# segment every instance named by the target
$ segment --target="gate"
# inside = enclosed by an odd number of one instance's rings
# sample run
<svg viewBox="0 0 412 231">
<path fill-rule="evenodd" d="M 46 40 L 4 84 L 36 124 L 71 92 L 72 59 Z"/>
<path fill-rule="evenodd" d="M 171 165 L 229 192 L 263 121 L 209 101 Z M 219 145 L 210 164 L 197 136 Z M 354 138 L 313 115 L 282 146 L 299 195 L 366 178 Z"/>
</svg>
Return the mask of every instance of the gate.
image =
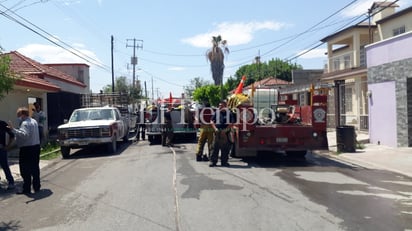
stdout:
<svg viewBox="0 0 412 231">
<path fill-rule="evenodd" d="M 64 119 L 69 119 L 70 116 L 73 110 L 81 107 L 81 101 L 80 94 L 71 93 L 65 92 L 60 92 L 56 93 L 47 93 L 48 115 L 47 119 L 48 125 L 48 129 L 49 139 L 54 140 L 57 138 L 57 127 L 64 123 Z"/>
</svg>

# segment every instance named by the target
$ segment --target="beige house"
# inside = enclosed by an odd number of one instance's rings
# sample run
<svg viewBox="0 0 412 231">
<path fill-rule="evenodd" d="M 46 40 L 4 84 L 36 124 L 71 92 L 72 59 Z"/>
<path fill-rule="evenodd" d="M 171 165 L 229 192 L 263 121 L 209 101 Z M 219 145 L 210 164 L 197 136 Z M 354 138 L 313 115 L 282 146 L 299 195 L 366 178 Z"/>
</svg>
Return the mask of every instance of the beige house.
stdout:
<svg viewBox="0 0 412 231">
<path fill-rule="evenodd" d="M 372 6 L 370 12 L 372 16 L 370 22 L 364 22 L 347 28 L 324 38 L 320 41 L 327 43 L 327 61 L 324 73 L 321 78 L 321 82 L 330 86 L 333 86 L 330 91 L 328 101 L 328 127 L 334 128 L 339 126 L 348 125 L 354 126 L 356 130 L 364 131 L 368 131 L 369 127 L 368 90 L 368 83 L 367 68 L 365 46 L 381 39 L 376 21 L 394 14 L 397 5 L 389 2 L 375 2 Z"/>
<path fill-rule="evenodd" d="M 16 122 L 16 111 L 18 107 L 24 106 L 33 109 L 33 102 L 40 102 L 42 108 L 46 115 L 46 121 L 52 118 L 47 118 L 50 113 L 58 108 L 59 105 L 50 105 L 48 102 L 48 94 L 65 92 L 77 94 L 82 93 L 89 93 L 89 69 L 88 65 L 82 64 L 49 64 L 51 65 L 42 64 L 23 55 L 16 51 L 14 51 L 4 54 L 9 56 L 11 60 L 10 68 L 19 78 L 15 84 L 13 91 L 9 92 L 0 102 L 0 120 Z M 44 129 L 47 136 L 48 126 L 47 122 Z M 66 71 L 72 74 L 67 74 Z"/>
</svg>

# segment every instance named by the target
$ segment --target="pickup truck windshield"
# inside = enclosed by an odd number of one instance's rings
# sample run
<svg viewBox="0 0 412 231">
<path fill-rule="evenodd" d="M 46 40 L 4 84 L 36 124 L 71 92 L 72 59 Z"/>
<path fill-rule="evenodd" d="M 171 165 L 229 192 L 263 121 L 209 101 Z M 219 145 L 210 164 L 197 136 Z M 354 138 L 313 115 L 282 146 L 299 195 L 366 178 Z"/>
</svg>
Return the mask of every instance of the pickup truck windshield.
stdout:
<svg viewBox="0 0 412 231">
<path fill-rule="evenodd" d="M 84 110 L 78 110 L 74 112 L 70 119 L 70 122 L 75 122 L 91 120 L 113 120 L 115 119 L 114 110 L 112 109 L 86 109 Z"/>
</svg>

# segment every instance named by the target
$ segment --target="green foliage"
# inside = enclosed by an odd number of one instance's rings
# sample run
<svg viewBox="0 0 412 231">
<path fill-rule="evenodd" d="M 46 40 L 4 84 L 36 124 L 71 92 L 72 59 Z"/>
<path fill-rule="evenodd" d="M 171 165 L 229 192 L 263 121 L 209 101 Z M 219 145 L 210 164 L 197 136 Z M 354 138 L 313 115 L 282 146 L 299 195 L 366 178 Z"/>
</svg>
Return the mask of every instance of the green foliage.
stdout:
<svg viewBox="0 0 412 231">
<path fill-rule="evenodd" d="M 50 160 L 61 156 L 60 149 L 60 147 L 56 141 L 51 141 L 46 144 L 41 148 L 41 152 L 40 157 L 42 160 Z"/>
<path fill-rule="evenodd" d="M 4 55 L 2 51 L 2 49 L 0 46 L 0 100 L 4 98 L 7 93 L 12 90 L 15 83 L 16 79 L 10 69 L 10 64 L 11 60 L 9 56 L 8 55 Z"/>
<path fill-rule="evenodd" d="M 190 80 L 190 84 L 186 86 L 184 86 L 184 89 L 185 93 L 188 97 L 192 97 L 193 96 L 193 92 L 197 89 L 204 86 L 212 84 L 210 83 L 212 82 L 204 80 L 200 77 L 193 78 L 195 79 Z"/>
<path fill-rule="evenodd" d="M 142 89 L 140 85 L 140 81 L 135 81 L 137 82 L 134 88 L 133 84 L 129 84 L 127 81 L 127 77 L 123 76 L 122 76 L 115 78 L 115 83 L 114 92 L 118 92 L 124 94 L 129 94 L 130 98 L 131 99 L 129 103 L 135 103 L 140 99 L 142 99 Z M 103 93 L 111 93 L 112 91 L 112 85 L 110 84 L 108 85 L 107 85 L 102 89 Z"/>
<path fill-rule="evenodd" d="M 245 86 L 257 81 L 270 77 L 275 77 L 287 81 L 292 81 L 292 70 L 298 70 L 302 69 L 302 65 L 293 64 L 283 61 L 278 58 L 262 63 L 258 62 L 253 64 L 243 66 L 238 69 L 235 74 L 235 79 L 234 83 L 239 83 L 243 75 L 247 76 Z M 230 85 L 231 89 L 233 89 L 238 85 Z"/>
<path fill-rule="evenodd" d="M 204 103 L 210 103 L 211 106 L 217 106 L 220 101 L 222 100 L 221 95 L 222 91 L 225 96 L 228 94 L 228 89 L 224 85 L 222 89 L 221 86 L 212 85 L 208 85 L 197 88 L 193 93 L 193 99 L 196 101 Z"/>
</svg>

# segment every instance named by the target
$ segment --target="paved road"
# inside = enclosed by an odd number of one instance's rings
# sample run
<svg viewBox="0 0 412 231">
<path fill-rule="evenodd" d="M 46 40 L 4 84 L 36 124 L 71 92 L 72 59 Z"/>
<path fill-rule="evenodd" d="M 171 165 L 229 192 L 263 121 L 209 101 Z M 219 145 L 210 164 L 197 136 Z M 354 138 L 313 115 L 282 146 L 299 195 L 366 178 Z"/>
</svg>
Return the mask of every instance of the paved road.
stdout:
<svg viewBox="0 0 412 231">
<path fill-rule="evenodd" d="M 411 179 L 399 174 L 383 170 L 372 170 L 360 166 L 328 159 L 318 155 L 308 155 L 308 162 L 295 162 L 284 158 L 251 160 L 231 159 L 231 168 L 209 168 L 206 162 L 195 162 L 194 157 L 195 144 L 182 143 L 173 148 L 151 145 L 145 141 L 123 145 L 117 155 L 109 155 L 98 149 L 77 151 L 70 159 L 56 161 L 42 169 L 42 192 L 29 196 L 21 195 L 0 191 L 0 230 L 186 230 L 403 230 L 412 229 L 412 190 Z"/>
</svg>

